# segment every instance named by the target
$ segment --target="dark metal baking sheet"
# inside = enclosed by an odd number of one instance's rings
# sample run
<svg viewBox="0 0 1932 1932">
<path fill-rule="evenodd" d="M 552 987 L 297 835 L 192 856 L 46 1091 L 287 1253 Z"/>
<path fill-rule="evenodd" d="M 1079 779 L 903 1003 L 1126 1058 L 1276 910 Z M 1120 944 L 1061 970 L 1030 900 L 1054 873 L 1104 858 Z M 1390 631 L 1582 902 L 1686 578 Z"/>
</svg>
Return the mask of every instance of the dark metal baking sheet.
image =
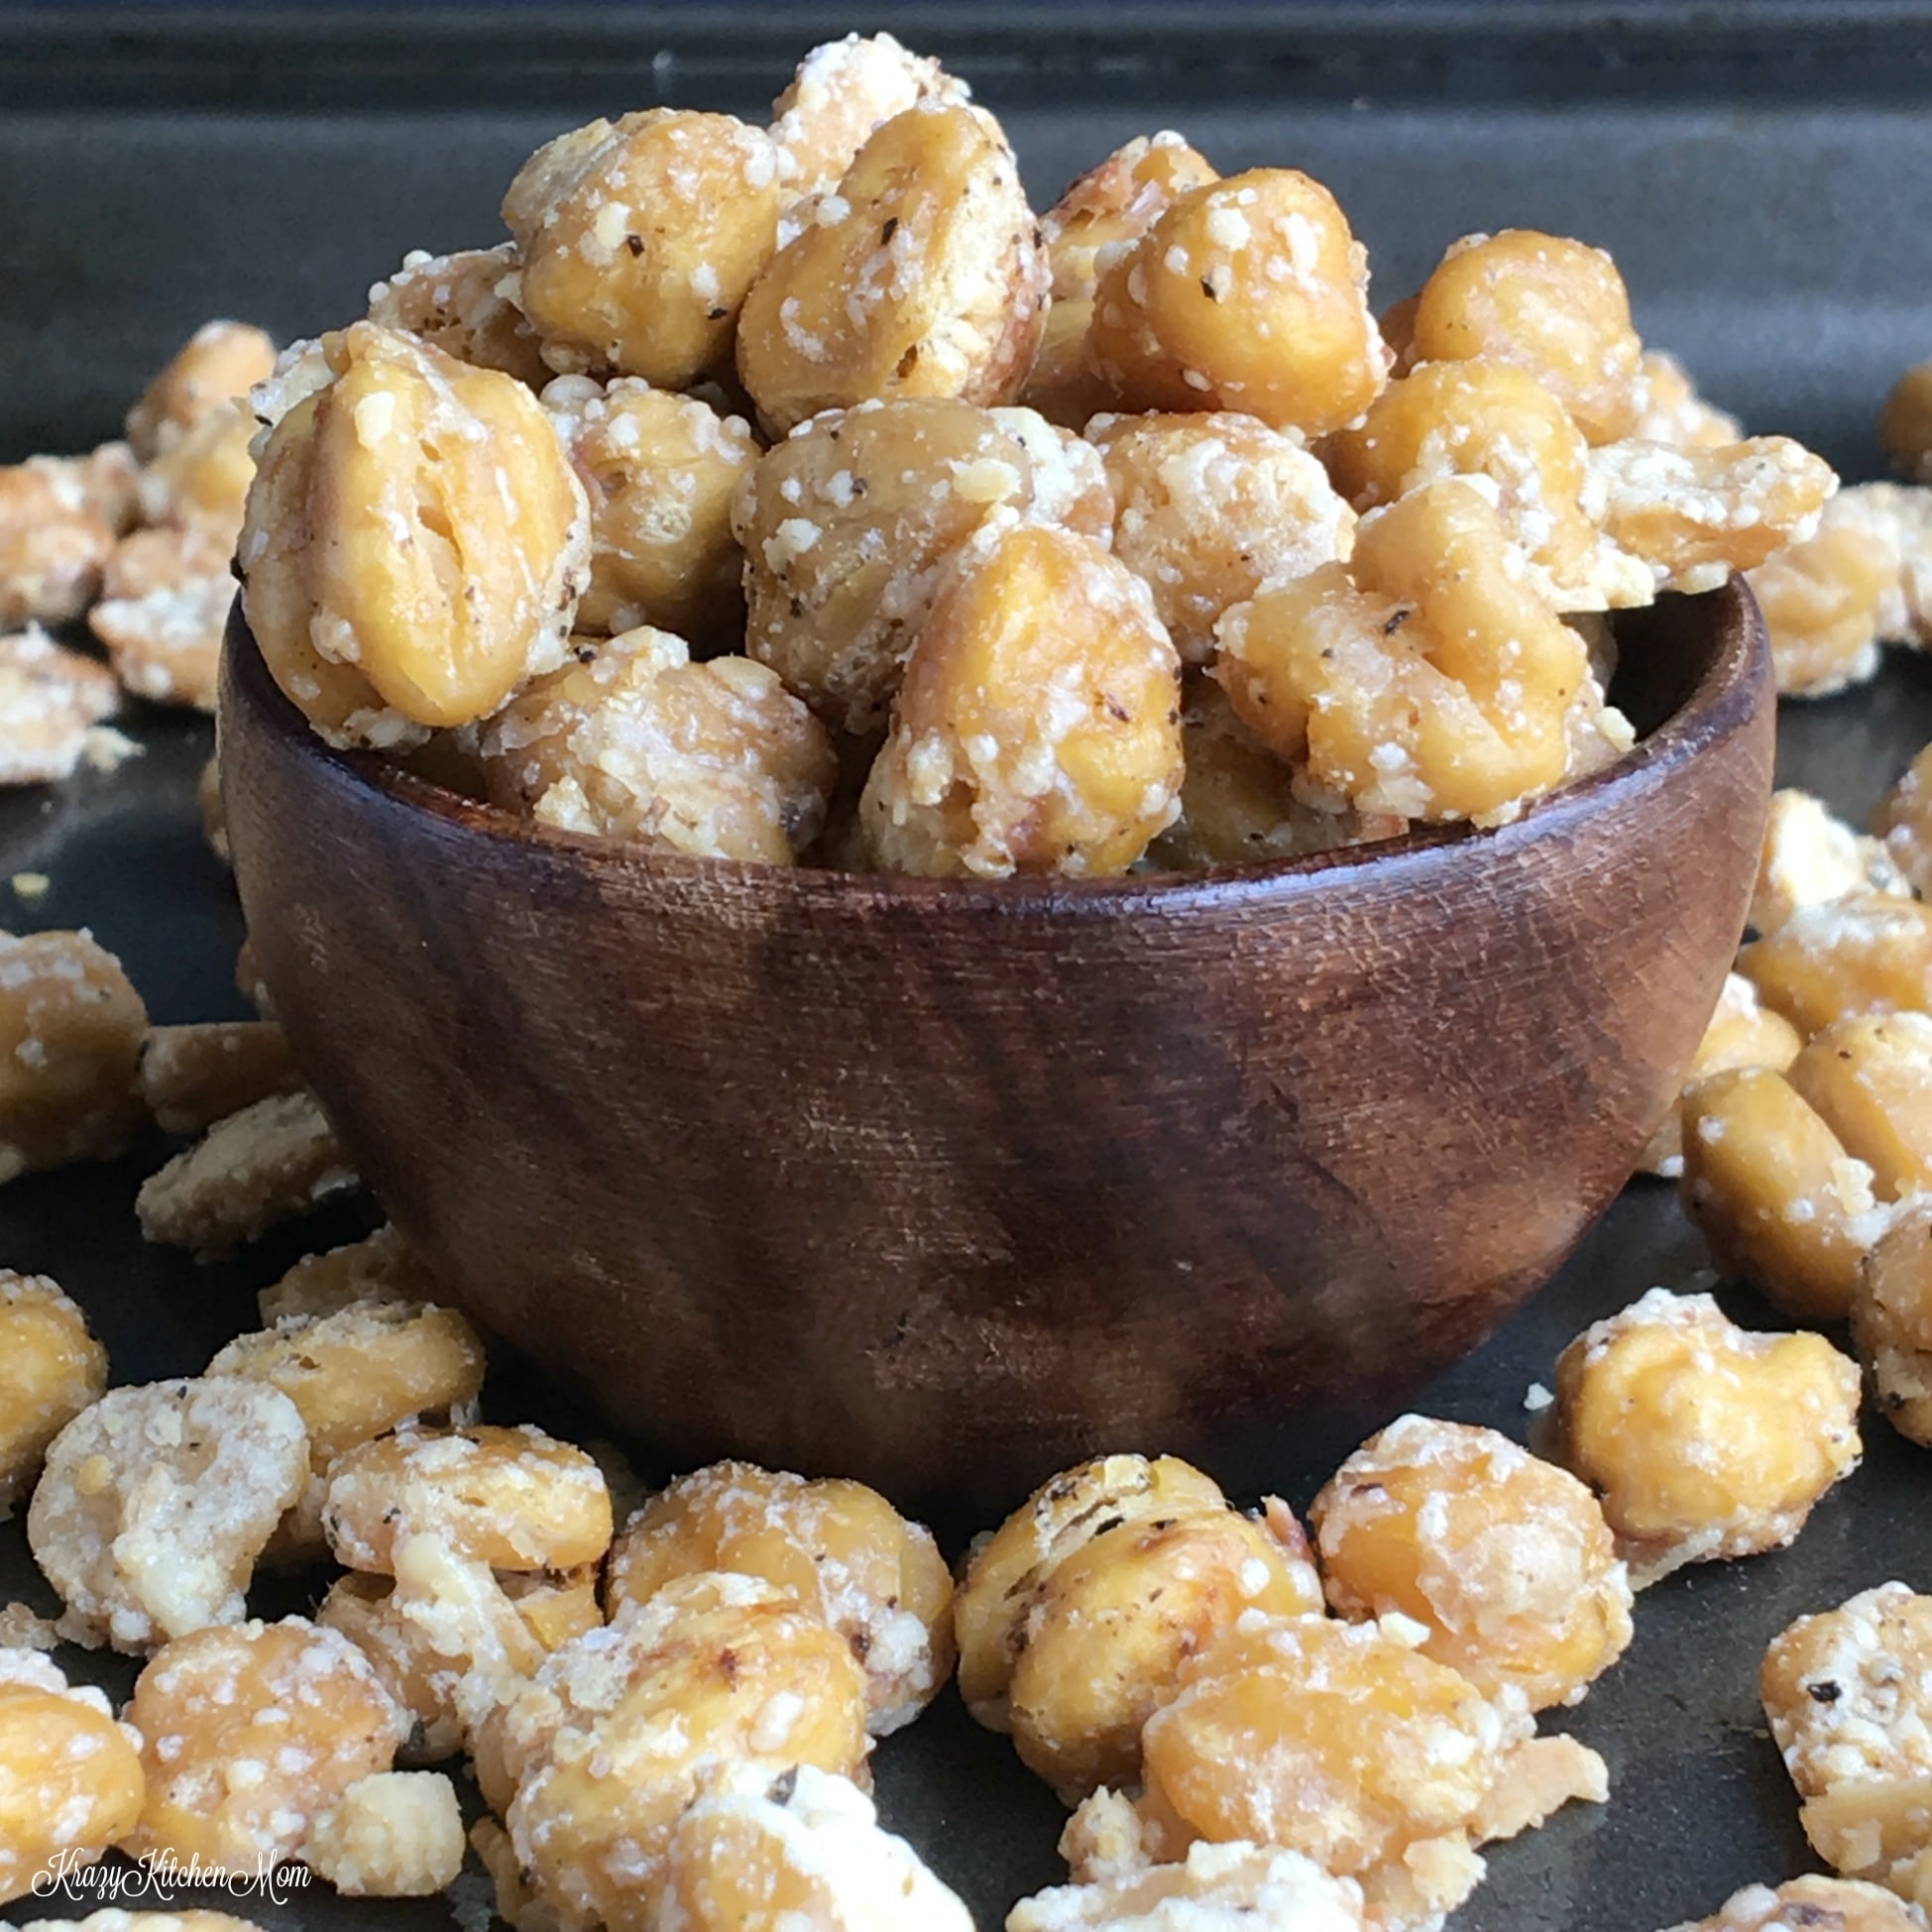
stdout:
<svg viewBox="0 0 1932 1932">
<path fill-rule="evenodd" d="M 958 62 L 1009 128 L 1037 203 L 1132 133 L 1178 121 L 1223 169 L 1289 162 L 1331 183 L 1373 253 L 1379 300 L 1407 292 L 1454 235 L 1514 223 L 1582 234 L 1612 249 L 1630 279 L 1645 333 L 1683 354 L 1719 400 L 1857 469 L 1875 462 L 1870 399 L 1927 343 L 1921 292 L 1932 285 L 1932 225 L 1920 216 L 1932 170 L 1932 7 L 1889 0 L 1817 0 L 1797 5 L 1411 4 L 1225 8 L 1180 1 L 1170 7 L 1018 5 L 542 10 L 188 13 L 0 10 L 0 452 L 111 428 L 129 396 L 185 330 L 212 312 L 244 313 L 286 335 L 356 311 L 366 285 L 411 247 L 450 248 L 498 238 L 502 188 L 536 142 L 582 118 L 671 99 L 757 113 L 815 32 L 887 24 Z"/>
<path fill-rule="evenodd" d="M 1404 292 L 1456 233 L 1515 221 L 1582 234 L 1613 248 L 1635 287 L 1641 324 L 1757 427 L 1803 434 L 1856 476 L 1875 473 L 1875 405 L 1896 370 L 1930 352 L 1932 10 L 1919 5 L 1655 7 L 1385 5 L 1356 7 L 964 8 L 682 10 L 334 16 L 0 12 L 0 461 L 108 434 L 129 397 L 184 331 L 213 311 L 255 316 L 285 335 L 341 318 L 405 248 L 491 241 L 503 183 L 536 141 L 584 117 L 664 98 L 755 110 L 819 30 L 883 25 L 957 61 L 1010 128 L 1037 200 L 1129 134 L 1178 123 L 1223 168 L 1290 162 L 1331 182 L 1374 252 L 1382 297 Z M 1754 1699 L 1762 1646 L 1789 1618 L 1891 1575 L 1932 1588 L 1926 1458 L 1874 1421 L 1866 1465 L 1784 1554 L 1678 1574 L 1641 1599 L 1635 1648 L 1568 1722 L 1610 1760 L 1614 1796 L 1494 1855 L 1492 1879 L 1455 1921 L 1466 1932 L 1645 1932 L 1711 1909 L 1736 1885 L 1808 1868 L 1793 1801 Z M 0 924 L 88 925 L 124 958 L 159 1021 L 240 1014 L 230 974 L 240 924 L 226 879 L 200 841 L 191 793 L 209 727 L 149 713 L 136 728 L 147 754 L 117 773 L 0 800 Z M 157 1141 L 111 1166 L 25 1180 L 0 1192 L 0 1262 L 55 1273 L 91 1310 L 122 1380 L 192 1371 L 252 1313 L 252 1291 L 312 1242 L 356 1231 L 348 1210 L 217 1269 L 142 1246 L 131 1193 L 164 1150 Z M 994 1929 L 1014 1896 L 1057 1877 L 1058 1806 L 952 1697 L 877 1754 L 881 1805 Z M 1663 1186 L 1631 1188 L 1543 1295 L 1425 1399 L 1431 1411 L 1524 1432 L 1524 1395 L 1577 1328 L 1656 1284 L 1702 1286 L 1703 1253 Z M 1932 730 L 1932 660 L 1895 654 L 1878 685 L 1781 720 L 1780 772 L 1860 817 Z M 253 1916 L 314 1932 L 404 1932 L 453 1922 L 450 1902 L 344 1903 L 320 1888 Z M 0 1528 L 0 1594 L 52 1607 L 16 1525 Z M 8 908 L 6 880 L 21 870 L 52 877 L 47 899 Z M 544 1398 L 498 1375 L 490 1399 L 510 1416 Z M 1280 1487 L 1300 1507 L 1326 1472 L 1288 1469 Z M 124 1689 L 132 1669 L 95 1658 L 94 1671 Z M 1740 1316 L 1769 1319 L 1745 1294 L 1725 1296 Z"/>
</svg>

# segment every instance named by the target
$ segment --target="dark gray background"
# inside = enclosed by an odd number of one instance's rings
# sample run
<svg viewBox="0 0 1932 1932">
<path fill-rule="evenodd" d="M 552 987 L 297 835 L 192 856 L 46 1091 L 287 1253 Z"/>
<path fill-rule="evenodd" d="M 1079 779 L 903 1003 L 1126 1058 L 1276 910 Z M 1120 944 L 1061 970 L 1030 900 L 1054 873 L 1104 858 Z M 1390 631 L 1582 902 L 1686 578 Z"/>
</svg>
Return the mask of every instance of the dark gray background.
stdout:
<svg viewBox="0 0 1932 1932">
<path fill-rule="evenodd" d="M 1378 302 L 1406 294 L 1457 233 L 1517 223 L 1580 234 L 1613 250 L 1628 276 L 1646 335 L 1676 348 L 1722 401 L 1853 465 L 1872 462 L 1871 400 L 1904 362 L 1932 349 L 1920 309 L 1932 273 L 1931 173 L 1932 9 L 1866 0 L 1766 7 L 1386 4 L 1373 7 L 1086 6 L 717 7 L 362 12 L 0 11 L 0 454 L 109 429 L 131 394 L 177 337 L 211 312 L 247 314 L 285 336 L 356 313 L 367 284 L 415 245 L 440 250 L 502 239 L 495 206 L 521 158 L 559 127 L 662 99 L 758 112 L 814 31 L 883 23 L 954 60 L 1006 122 L 1037 202 L 1124 137 L 1177 122 L 1224 171 L 1264 163 L 1302 166 L 1334 187 L 1372 251 Z"/>
<path fill-rule="evenodd" d="M 1374 253 L 1379 300 L 1407 292 L 1449 239 L 1471 227 L 1529 223 L 1583 235 L 1617 252 L 1648 336 L 1684 354 L 1719 401 L 1816 443 L 1854 476 L 1875 473 L 1875 404 L 1900 367 L 1931 352 L 1932 9 L 1915 5 L 1603 8 L 1585 5 L 1356 7 L 889 8 L 835 15 L 813 6 L 344 15 L 0 11 L 0 460 L 100 437 L 178 338 L 210 312 L 251 316 L 285 336 L 344 319 L 404 249 L 494 242 L 501 189 L 535 142 L 592 114 L 670 100 L 756 110 L 817 32 L 885 24 L 966 71 L 1011 131 L 1037 200 L 1130 134 L 1177 124 L 1223 169 L 1288 162 L 1329 181 Z M 1785 1554 L 1680 1574 L 1642 1599 L 1634 1650 L 1569 1721 L 1610 1760 L 1614 1798 L 1496 1854 L 1492 1880 L 1455 1922 L 1469 1932 L 1645 1932 L 1713 1908 L 1734 1885 L 1806 1868 L 1793 1801 L 1754 1700 L 1758 1655 L 1785 1621 L 1893 1574 L 1932 1588 L 1923 1456 L 1874 1422 L 1867 1465 Z M 225 878 L 200 844 L 190 797 L 208 727 L 151 716 L 138 726 L 149 754 L 119 774 L 0 800 L 0 908 L 12 872 L 48 871 L 54 892 L 15 925 L 88 924 L 124 958 L 160 1021 L 239 1013 L 229 973 L 240 925 Z M 205 1269 L 141 1245 L 130 1200 L 159 1144 L 110 1167 L 30 1179 L 0 1191 L 0 1262 L 53 1272 L 89 1307 L 122 1380 L 192 1371 L 252 1313 L 251 1292 L 318 1236 L 306 1228 L 225 1268 Z M 883 1809 L 968 1897 L 989 1932 L 1015 1895 L 1057 1877 L 1058 1807 L 949 1696 L 878 1756 Z M 1422 1406 L 1522 1433 L 1524 1395 L 1577 1329 L 1656 1283 L 1697 1287 L 1704 1257 L 1667 1189 L 1640 1182 L 1615 1206 L 1554 1284 Z M 1786 713 L 1783 771 L 1861 817 L 1932 729 L 1932 662 L 1898 655 L 1874 690 Z M 451 1922 L 449 1904 L 340 1904 L 319 1890 L 280 1911 L 241 1907 L 286 1928 L 424 1928 Z M 50 1606 L 15 1526 L 0 1532 L 0 1591 Z M 500 1372 L 491 1406 L 579 1427 Z M 1280 1486 L 1301 1507 L 1325 1471 L 1284 1469 Z M 300 1583 L 263 1597 L 269 1613 L 308 1600 Z M 357 1222 L 339 1214 L 318 1232 L 345 1239 Z"/>
</svg>

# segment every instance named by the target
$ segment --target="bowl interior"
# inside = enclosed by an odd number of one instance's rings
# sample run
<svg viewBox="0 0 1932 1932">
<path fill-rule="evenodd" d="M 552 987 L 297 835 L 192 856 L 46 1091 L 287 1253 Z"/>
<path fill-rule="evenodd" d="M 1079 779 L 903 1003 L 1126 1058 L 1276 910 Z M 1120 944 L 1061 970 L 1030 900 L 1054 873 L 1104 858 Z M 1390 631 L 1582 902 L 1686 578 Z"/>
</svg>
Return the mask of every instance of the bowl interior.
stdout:
<svg viewBox="0 0 1932 1932">
<path fill-rule="evenodd" d="M 1609 695 L 1638 733 L 1634 749 L 1614 765 L 1546 795 L 1509 826 L 1481 832 L 1464 826 L 1417 826 L 1395 840 L 1198 874 L 1151 873 L 1092 879 L 1023 877 L 992 882 L 846 872 L 824 867 L 768 867 L 686 855 L 543 826 L 426 779 L 384 755 L 327 747 L 269 676 L 237 601 L 231 616 L 228 644 L 253 699 L 307 756 L 331 760 L 383 794 L 472 832 L 571 852 L 589 866 L 688 876 L 736 874 L 757 879 L 763 890 L 814 899 L 939 898 L 1018 909 L 1080 904 L 1089 914 L 1144 905 L 1151 898 L 1197 897 L 1393 863 L 1446 847 L 1555 834 L 1579 814 L 1611 811 L 1662 769 L 1686 768 L 1699 750 L 1735 728 L 1763 697 L 1758 681 L 1765 674 L 1761 615 L 1742 577 L 1715 591 L 1689 596 L 1664 593 L 1653 606 L 1613 615 L 1620 652 Z"/>
</svg>

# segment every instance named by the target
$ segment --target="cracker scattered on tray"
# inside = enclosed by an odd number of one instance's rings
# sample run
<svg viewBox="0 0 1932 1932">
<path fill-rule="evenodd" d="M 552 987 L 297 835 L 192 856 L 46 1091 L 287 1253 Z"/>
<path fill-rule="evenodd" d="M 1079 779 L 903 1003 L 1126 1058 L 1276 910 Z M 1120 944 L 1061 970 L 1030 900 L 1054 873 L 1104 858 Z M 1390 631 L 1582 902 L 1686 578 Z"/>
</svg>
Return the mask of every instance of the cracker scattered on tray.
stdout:
<svg viewBox="0 0 1932 1932">
<path fill-rule="evenodd" d="M 271 1095 L 216 1121 L 196 1144 L 173 1158 L 144 1184 L 136 1201 L 143 1231 L 148 1240 L 188 1249 L 201 1259 L 216 1259 L 255 1239 L 283 1221 L 304 1213 L 330 1197 L 361 1186 L 316 1097 L 305 1089 Z"/>
</svg>

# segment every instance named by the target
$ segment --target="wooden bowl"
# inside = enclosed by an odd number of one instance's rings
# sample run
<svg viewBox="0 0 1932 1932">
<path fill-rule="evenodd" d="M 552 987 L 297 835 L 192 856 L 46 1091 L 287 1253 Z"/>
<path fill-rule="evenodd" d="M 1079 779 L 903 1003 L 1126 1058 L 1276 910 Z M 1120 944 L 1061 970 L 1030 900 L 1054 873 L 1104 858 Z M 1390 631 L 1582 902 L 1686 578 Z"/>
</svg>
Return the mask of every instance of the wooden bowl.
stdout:
<svg viewBox="0 0 1932 1932">
<path fill-rule="evenodd" d="M 855 1475 L 922 1510 L 994 1512 L 1061 1465 L 1099 1449 L 1176 1451 L 1244 1486 L 1345 1444 L 1482 1339 L 1549 1274 L 1627 1179 L 1698 1043 L 1743 927 L 1771 779 L 1773 713 L 1762 620 L 1738 582 L 1623 619 L 1618 698 L 1646 735 L 1628 758 L 1490 834 L 1417 836 L 1386 847 L 1206 877 L 964 884 L 695 861 L 535 828 L 317 739 L 274 685 L 237 615 L 220 695 L 226 805 L 236 875 L 261 970 L 296 1050 L 376 1194 L 466 1309 L 577 1389 L 609 1425 L 687 1465 L 729 1453 L 807 1472 Z"/>
</svg>

